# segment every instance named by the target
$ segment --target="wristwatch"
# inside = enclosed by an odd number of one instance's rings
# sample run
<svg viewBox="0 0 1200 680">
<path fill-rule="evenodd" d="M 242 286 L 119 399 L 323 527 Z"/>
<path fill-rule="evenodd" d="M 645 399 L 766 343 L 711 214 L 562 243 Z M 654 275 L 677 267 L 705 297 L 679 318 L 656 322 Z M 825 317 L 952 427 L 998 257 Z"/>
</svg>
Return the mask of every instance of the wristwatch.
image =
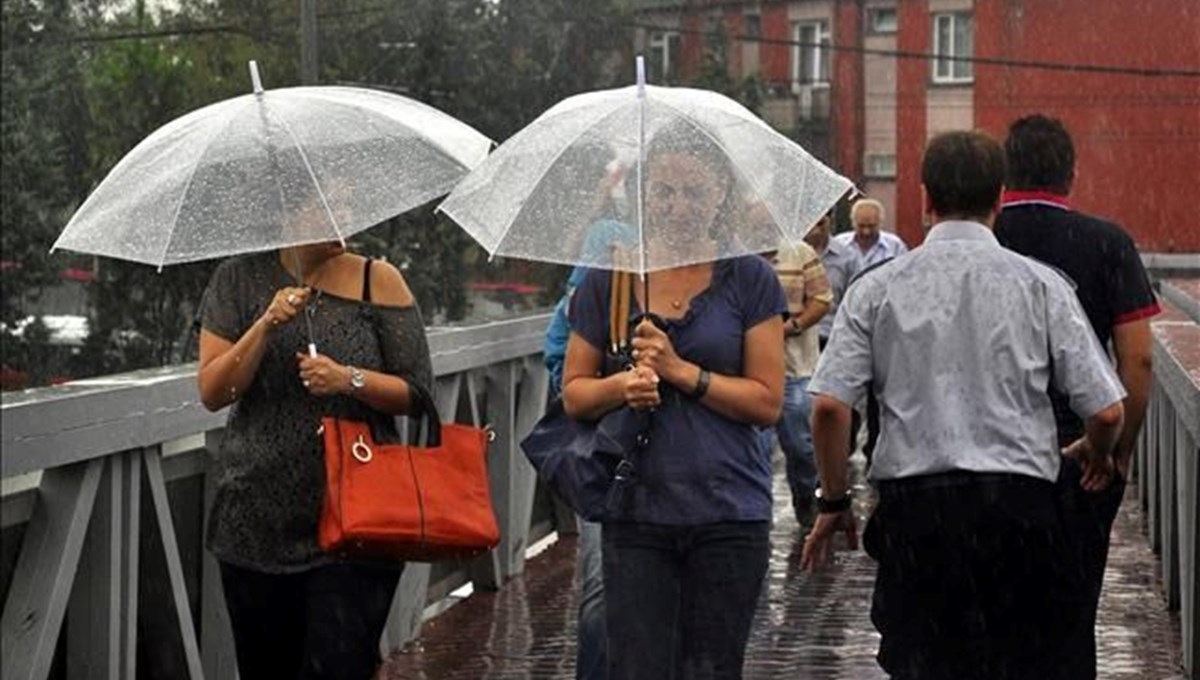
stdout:
<svg viewBox="0 0 1200 680">
<path fill-rule="evenodd" d="M 366 384 L 365 374 L 359 369 L 353 366 L 349 366 L 350 376 L 350 385 L 352 394 L 364 388 Z"/>
<path fill-rule="evenodd" d="M 840 513 L 850 509 L 851 505 L 852 497 L 848 489 L 839 498 L 827 498 L 822 494 L 822 489 L 818 488 L 815 493 L 816 503 L 818 512 L 823 514 L 832 513 Z"/>
</svg>

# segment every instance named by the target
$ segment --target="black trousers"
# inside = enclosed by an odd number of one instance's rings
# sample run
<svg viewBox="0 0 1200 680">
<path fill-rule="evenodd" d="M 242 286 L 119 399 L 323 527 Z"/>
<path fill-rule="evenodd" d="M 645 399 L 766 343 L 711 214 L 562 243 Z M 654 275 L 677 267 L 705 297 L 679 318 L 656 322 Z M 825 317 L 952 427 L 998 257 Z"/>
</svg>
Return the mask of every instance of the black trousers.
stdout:
<svg viewBox="0 0 1200 680">
<path fill-rule="evenodd" d="M 370 680 L 380 664 L 379 642 L 401 572 L 395 565 L 377 566 L 337 563 L 294 574 L 270 574 L 246 569 L 221 562 L 222 583 L 233 632 L 240 677 L 246 680 L 266 678 L 313 680 L 317 679 Z"/>
<path fill-rule="evenodd" d="M 1103 491 L 1096 493 L 1085 491 L 1079 485 L 1083 470 L 1078 462 L 1070 459 L 1063 459 L 1058 485 L 1071 535 L 1075 541 L 1085 576 L 1086 592 L 1085 625 L 1078 630 L 1078 636 L 1067 644 L 1066 652 L 1072 664 L 1071 679 L 1090 680 L 1097 676 L 1095 626 L 1110 543 L 1110 533 L 1123 498 L 1126 484 L 1124 480 L 1117 480 Z"/>
<path fill-rule="evenodd" d="M 864 533 L 864 548 L 878 563 L 871 617 L 881 636 L 878 663 L 895 679 L 1063 680 L 1074 676 L 1062 650 L 1085 623 L 1087 592 L 1083 570 L 1070 537 L 1055 484 L 1021 475 L 956 473 L 877 483 L 880 501 Z"/>
</svg>

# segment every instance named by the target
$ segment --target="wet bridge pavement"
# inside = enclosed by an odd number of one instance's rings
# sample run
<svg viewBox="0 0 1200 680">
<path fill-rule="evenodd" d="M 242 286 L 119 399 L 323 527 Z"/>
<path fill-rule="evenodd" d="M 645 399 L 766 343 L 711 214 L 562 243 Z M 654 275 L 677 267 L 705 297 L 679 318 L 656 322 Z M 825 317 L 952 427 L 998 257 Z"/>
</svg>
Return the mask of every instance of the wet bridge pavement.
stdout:
<svg viewBox="0 0 1200 680">
<path fill-rule="evenodd" d="M 379 679 L 574 679 L 574 666 L 578 585 L 575 572 L 576 542 L 571 536 L 562 538 L 527 563 L 524 575 L 509 582 L 499 593 L 476 593 L 424 624 L 421 637 L 386 661 Z M 874 564 L 862 551 L 837 553 L 834 567 L 816 575 L 803 574 L 798 565 L 802 538 L 790 507 L 789 495 L 781 470 L 776 473 L 777 524 L 772 535 L 773 550 L 767 581 L 758 608 L 745 668 L 747 679 L 794 678 L 821 680 L 869 680 L 887 677 L 873 661 L 879 637 L 868 619 Z M 1163 598 L 1159 566 L 1142 531 L 1142 514 L 1132 484 L 1116 526 L 1098 623 L 1099 677 L 1153 680 L 1182 677 L 1179 619 L 1167 613 Z M 866 507 L 859 506 L 860 517 L 865 521 Z"/>
</svg>

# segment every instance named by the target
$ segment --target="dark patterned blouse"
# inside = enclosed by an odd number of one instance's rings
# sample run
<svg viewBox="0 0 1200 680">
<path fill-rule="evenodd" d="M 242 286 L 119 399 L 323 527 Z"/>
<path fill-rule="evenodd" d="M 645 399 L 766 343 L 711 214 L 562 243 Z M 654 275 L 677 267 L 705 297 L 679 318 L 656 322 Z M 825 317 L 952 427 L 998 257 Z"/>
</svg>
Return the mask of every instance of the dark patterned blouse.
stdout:
<svg viewBox="0 0 1200 680">
<path fill-rule="evenodd" d="M 325 480 L 322 444 L 317 432 L 321 417 L 325 414 L 374 422 L 378 431 L 395 432 L 395 418 L 372 410 L 351 396 L 313 397 L 300 383 L 296 353 L 306 351 L 308 341 L 305 320 L 300 316 L 271 335 L 266 353 L 248 390 L 231 406 L 224 436 L 212 468 L 217 489 L 208 525 L 207 545 L 218 559 L 249 569 L 280 573 L 300 571 L 336 559 L 321 552 L 316 541 Z M 310 299 L 312 330 L 319 352 L 340 363 L 396 375 L 432 390 L 433 382 L 429 348 L 418 307 L 385 307 L 319 292 Z M 203 329 L 235 343 L 265 311 L 278 289 L 295 283 L 274 252 L 233 258 L 222 263 L 215 272 L 201 302 L 200 319 Z"/>
</svg>

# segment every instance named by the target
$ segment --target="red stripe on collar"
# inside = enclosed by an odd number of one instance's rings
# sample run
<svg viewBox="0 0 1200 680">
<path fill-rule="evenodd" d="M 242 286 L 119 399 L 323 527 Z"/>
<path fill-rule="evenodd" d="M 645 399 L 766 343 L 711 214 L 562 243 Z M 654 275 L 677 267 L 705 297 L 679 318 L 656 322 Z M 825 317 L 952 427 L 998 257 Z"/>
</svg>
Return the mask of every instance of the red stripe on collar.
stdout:
<svg viewBox="0 0 1200 680">
<path fill-rule="evenodd" d="M 1048 191 L 1005 191 L 1002 196 L 1002 207 L 1014 204 L 1027 203 L 1031 202 L 1049 204 L 1065 209 L 1070 209 L 1067 197 L 1065 195 L 1053 193 Z"/>
</svg>

